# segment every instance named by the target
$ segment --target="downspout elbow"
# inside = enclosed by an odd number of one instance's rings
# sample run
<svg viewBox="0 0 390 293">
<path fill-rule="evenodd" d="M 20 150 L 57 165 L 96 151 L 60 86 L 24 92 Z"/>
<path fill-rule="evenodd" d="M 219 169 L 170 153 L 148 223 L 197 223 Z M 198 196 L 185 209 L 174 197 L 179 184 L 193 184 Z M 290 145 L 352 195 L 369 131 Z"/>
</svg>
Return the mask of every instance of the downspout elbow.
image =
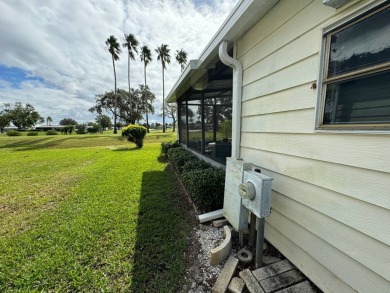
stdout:
<svg viewBox="0 0 390 293">
<path fill-rule="evenodd" d="M 240 150 L 241 128 L 241 113 L 242 91 L 242 79 L 243 71 L 241 63 L 236 59 L 232 58 L 227 51 L 228 45 L 228 41 L 222 41 L 219 46 L 219 57 L 222 62 L 233 69 L 233 78 L 232 101 L 232 152 L 231 156 L 235 158 L 240 158 Z"/>
<path fill-rule="evenodd" d="M 240 62 L 236 59 L 235 59 L 230 56 L 229 55 L 227 50 L 228 46 L 228 42 L 227 41 L 223 41 L 220 43 L 219 50 L 219 57 L 222 62 L 223 63 L 228 66 L 233 68 L 234 71 L 233 74 L 241 74 L 242 76 L 242 66 Z"/>
</svg>

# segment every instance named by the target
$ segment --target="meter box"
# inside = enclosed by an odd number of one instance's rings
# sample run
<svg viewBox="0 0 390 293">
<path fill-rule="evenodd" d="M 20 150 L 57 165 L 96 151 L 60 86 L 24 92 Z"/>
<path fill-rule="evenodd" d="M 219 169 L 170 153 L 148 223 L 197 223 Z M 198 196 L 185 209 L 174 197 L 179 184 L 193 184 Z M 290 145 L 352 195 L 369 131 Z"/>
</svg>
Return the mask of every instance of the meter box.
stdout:
<svg viewBox="0 0 390 293">
<path fill-rule="evenodd" d="M 243 181 L 244 171 L 248 171 L 252 169 L 252 164 L 233 158 L 227 158 L 226 163 L 226 170 L 224 198 L 223 211 L 224 217 L 228 220 L 235 230 L 240 232 L 248 229 L 248 218 L 249 212 L 241 203 L 242 199 L 238 193 L 239 186 Z"/>
<path fill-rule="evenodd" d="M 257 217 L 262 218 L 266 217 L 270 215 L 271 202 L 272 184 L 273 179 L 258 172 L 254 171 L 244 171 L 243 180 L 238 189 L 240 195 L 242 199 L 242 205 L 250 211 Z"/>
</svg>

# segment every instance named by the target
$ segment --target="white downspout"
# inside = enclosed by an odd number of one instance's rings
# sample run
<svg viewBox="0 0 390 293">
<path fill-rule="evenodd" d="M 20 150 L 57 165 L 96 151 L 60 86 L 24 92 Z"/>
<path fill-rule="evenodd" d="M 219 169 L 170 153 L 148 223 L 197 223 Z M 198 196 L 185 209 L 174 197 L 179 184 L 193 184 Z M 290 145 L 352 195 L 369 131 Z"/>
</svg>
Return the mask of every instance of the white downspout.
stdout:
<svg viewBox="0 0 390 293">
<path fill-rule="evenodd" d="M 231 156 L 234 158 L 240 158 L 241 121 L 241 111 L 242 89 L 243 71 L 241 63 L 237 60 L 229 56 L 227 51 L 228 43 L 227 41 L 222 41 L 219 46 L 219 57 L 222 62 L 226 65 L 233 68 L 233 73 L 232 102 L 232 152 Z"/>
</svg>

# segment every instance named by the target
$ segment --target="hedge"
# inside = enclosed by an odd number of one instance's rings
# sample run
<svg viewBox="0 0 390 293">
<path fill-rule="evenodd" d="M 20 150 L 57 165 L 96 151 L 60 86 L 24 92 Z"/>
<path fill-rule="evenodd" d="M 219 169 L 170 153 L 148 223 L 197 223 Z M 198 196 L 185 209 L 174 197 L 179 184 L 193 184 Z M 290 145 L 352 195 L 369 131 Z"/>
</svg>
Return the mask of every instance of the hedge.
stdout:
<svg viewBox="0 0 390 293">
<path fill-rule="evenodd" d="M 168 158 L 178 171 L 185 186 L 188 192 L 194 201 L 200 208 L 208 211 L 222 208 L 223 206 L 225 175 L 225 171 L 221 169 L 212 166 L 208 163 L 200 159 L 182 147 L 168 147 L 167 150 Z M 162 151 L 165 146 L 162 146 Z"/>
</svg>

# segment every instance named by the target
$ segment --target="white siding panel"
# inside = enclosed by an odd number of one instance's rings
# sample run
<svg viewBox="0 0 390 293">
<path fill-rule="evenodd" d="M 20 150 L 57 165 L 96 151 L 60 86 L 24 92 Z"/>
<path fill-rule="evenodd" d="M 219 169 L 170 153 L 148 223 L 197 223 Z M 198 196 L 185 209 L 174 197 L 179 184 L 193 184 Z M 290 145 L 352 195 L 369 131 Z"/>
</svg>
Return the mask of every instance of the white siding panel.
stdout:
<svg viewBox="0 0 390 293">
<path fill-rule="evenodd" d="M 279 132 L 302 133 L 313 133 L 314 125 L 314 109 L 305 109 L 305 110 L 285 112 L 278 113 L 244 117 L 242 119 L 242 132 Z M 242 134 L 243 136 L 246 134 Z"/>
<path fill-rule="evenodd" d="M 265 229 L 265 238 L 281 251 L 283 251 L 283 254 L 303 272 L 307 276 L 322 290 L 325 292 L 339 292 L 346 293 L 357 292 L 313 258 L 299 246 L 297 245 L 275 228 L 270 223 L 266 222 Z"/>
<path fill-rule="evenodd" d="M 292 18 L 280 28 L 274 32 L 266 39 L 261 42 L 244 55 L 239 57 L 244 69 L 253 64 L 253 60 L 260 60 L 267 56 L 272 54 L 277 50 L 291 42 L 298 37 L 318 26 L 322 22 L 334 14 L 334 9 L 324 6 L 321 1 L 314 1 L 299 13 Z M 289 16 L 289 12 L 284 10 L 284 14 L 279 16 L 280 17 L 285 18 Z M 315 42 L 318 38 L 312 41 Z"/>
<path fill-rule="evenodd" d="M 292 65 L 280 71 L 274 73 L 264 78 L 255 81 L 243 87 L 243 101 L 263 96 L 269 94 L 282 91 L 300 85 L 315 81 L 318 74 L 319 57 L 318 53 L 305 59 L 298 63 Z"/>
<path fill-rule="evenodd" d="M 322 0 L 281 0 L 237 42 L 237 56 L 243 65 L 243 87 L 241 137 L 241 157 L 245 160 L 259 166 L 264 174 L 273 177 L 273 211 L 266 224 L 265 237 L 274 245 L 325 292 L 390 292 L 390 151 L 390 135 L 353 133 L 319 133 L 314 131 L 317 90 L 309 89 L 319 75 L 321 35 L 322 29 L 372 1 L 352 1 L 337 10 L 326 6 Z"/>
<path fill-rule="evenodd" d="M 390 186 L 390 174 L 386 173 L 373 171 L 325 162 L 279 154 L 241 147 L 241 157 L 245 160 L 272 171 L 297 179 L 329 189 L 338 193 L 344 194 L 363 201 L 388 209 L 390 209 L 390 198 L 389 194 Z"/>
<path fill-rule="evenodd" d="M 276 210 L 273 210 L 272 215 L 267 220 L 270 224 L 295 243 L 330 271 L 359 292 L 387 292 L 388 288 L 390 288 L 390 282 L 375 273 L 351 258 L 339 250 L 325 242 L 320 238 L 314 235 L 296 223 L 280 213 Z"/>
<path fill-rule="evenodd" d="M 260 61 L 257 61 L 260 59 L 252 59 L 244 63 L 247 63 L 248 68 L 244 68 L 243 85 L 253 82 L 255 80 L 260 79 L 268 75 L 281 70 L 291 64 L 295 63 L 319 52 L 322 38 L 321 34 L 321 30 L 318 26 L 317 28 L 306 33 L 293 41 Z M 260 57 L 263 51 L 267 50 L 266 45 L 269 43 L 264 43 L 264 46 L 258 47 L 256 48 L 257 52 L 252 52 L 256 55 Z"/>
<path fill-rule="evenodd" d="M 311 89 L 311 83 L 307 83 L 290 89 L 265 96 L 259 98 L 246 101 L 242 103 L 242 117 L 249 116 L 278 112 L 282 112 L 301 109 L 314 108 L 316 104 L 317 95 L 316 94 L 316 90 Z"/>
<path fill-rule="evenodd" d="M 273 191 L 272 198 L 272 208 L 303 227 L 329 244 L 342 251 L 347 255 L 360 263 L 390 282 L 390 251 L 389 246 L 376 240 L 345 225 L 328 217 L 279 193 Z M 375 250 L 374 254 L 370 253 Z"/>
<path fill-rule="evenodd" d="M 238 43 L 239 44 L 238 49 L 237 56 L 240 57 L 264 39 L 270 34 L 290 19 L 293 16 L 299 12 L 314 0 L 300 0 L 298 1 L 281 1 L 276 5 L 272 8 L 272 10 L 263 17 Z M 285 16 L 287 11 L 289 15 L 289 18 Z"/>
<path fill-rule="evenodd" d="M 390 173 L 390 153 L 389 149 L 390 143 L 390 135 L 335 134 L 320 133 L 312 134 L 304 134 L 300 135 L 294 134 L 251 133 L 242 135 L 241 145 L 244 147 L 285 154 L 301 157 L 347 165 Z"/>
<path fill-rule="evenodd" d="M 329 190 L 315 185 L 261 168 L 262 173 L 274 179 L 272 184 L 273 190 L 279 193 L 287 195 L 288 197 L 332 218 L 386 244 L 390 246 L 390 214 L 389 210 L 375 205 L 369 204 L 363 201 L 338 193 Z"/>
</svg>

